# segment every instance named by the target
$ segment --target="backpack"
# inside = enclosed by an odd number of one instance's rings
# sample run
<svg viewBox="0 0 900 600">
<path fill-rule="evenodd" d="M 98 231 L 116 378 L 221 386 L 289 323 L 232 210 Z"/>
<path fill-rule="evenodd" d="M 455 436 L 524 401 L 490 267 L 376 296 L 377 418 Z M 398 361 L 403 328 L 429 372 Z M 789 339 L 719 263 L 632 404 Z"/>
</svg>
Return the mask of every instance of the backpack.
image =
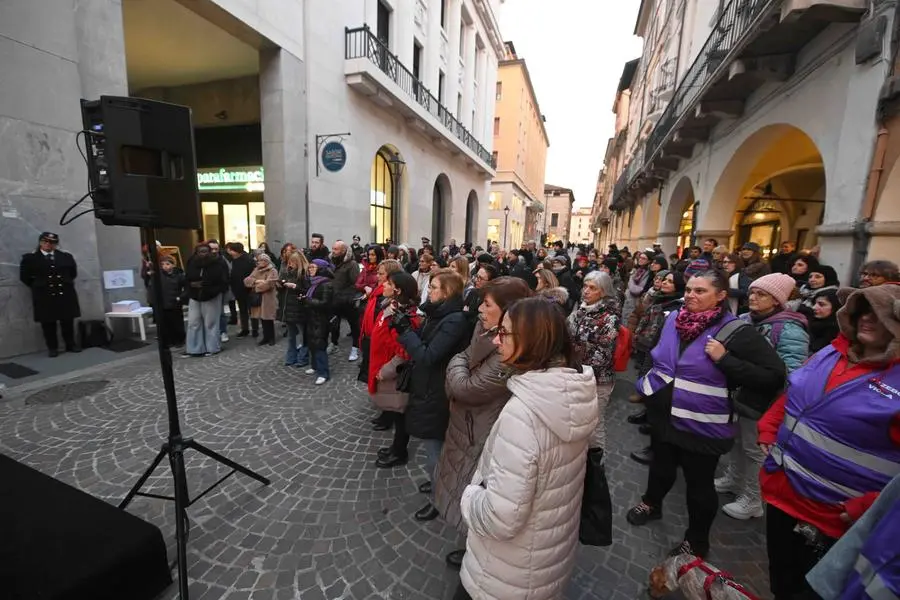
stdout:
<svg viewBox="0 0 900 600">
<path fill-rule="evenodd" d="M 633 352 L 633 336 L 631 331 L 624 326 L 620 326 L 618 332 L 613 362 L 615 372 L 622 372 L 627 371 L 629 361 Z"/>
<path fill-rule="evenodd" d="M 77 328 L 81 347 L 85 349 L 93 347 L 108 347 L 112 341 L 112 333 L 108 328 L 103 320 L 79 320 Z"/>
</svg>

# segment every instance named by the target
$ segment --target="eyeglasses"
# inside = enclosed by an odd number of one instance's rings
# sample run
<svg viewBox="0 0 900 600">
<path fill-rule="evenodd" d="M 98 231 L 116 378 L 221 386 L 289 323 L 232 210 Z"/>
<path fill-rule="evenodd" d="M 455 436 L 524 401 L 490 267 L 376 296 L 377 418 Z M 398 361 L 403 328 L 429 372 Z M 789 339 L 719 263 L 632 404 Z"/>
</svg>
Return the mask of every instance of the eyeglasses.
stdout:
<svg viewBox="0 0 900 600">
<path fill-rule="evenodd" d="M 886 277 L 882 275 L 877 273 L 865 271 L 864 270 L 861 274 L 861 278 L 868 279 L 883 279 Z"/>
<path fill-rule="evenodd" d="M 497 328 L 496 333 L 501 343 L 505 343 L 506 339 L 511 337 L 515 337 L 517 334 L 508 331 L 505 327 L 501 326 Z"/>
</svg>

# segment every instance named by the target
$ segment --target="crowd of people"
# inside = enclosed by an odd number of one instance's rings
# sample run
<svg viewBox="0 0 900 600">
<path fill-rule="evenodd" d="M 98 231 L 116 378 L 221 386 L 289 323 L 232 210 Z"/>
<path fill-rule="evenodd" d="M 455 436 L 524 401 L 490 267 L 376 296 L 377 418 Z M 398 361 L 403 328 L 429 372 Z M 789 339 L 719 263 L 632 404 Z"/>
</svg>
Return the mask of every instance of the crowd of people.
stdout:
<svg viewBox="0 0 900 600">
<path fill-rule="evenodd" d="M 877 514 L 867 512 L 900 471 L 900 273 L 895 263 L 876 259 L 862 266 L 858 288 L 842 287 L 835 269 L 786 243 L 770 258 L 752 241 L 733 252 L 711 239 L 667 258 L 658 244 L 633 254 L 612 244 L 605 254 L 584 247 L 572 256 L 561 242 L 548 249 L 529 243 L 516 250 L 451 243 L 437 251 L 425 237 L 419 250 L 403 245 L 334 242 L 329 251 L 322 236 L 314 233 L 305 251 L 286 243 L 277 257 L 264 244 L 250 255 L 239 243 L 226 244 L 227 259 L 214 239 L 198 245 L 181 274 L 162 256 L 164 311 L 188 302 L 188 328 L 171 327 L 170 345 L 185 344 L 185 356 L 215 355 L 227 339 L 226 305 L 241 336 L 261 337 L 259 345 L 276 344 L 276 322 L 282 323 L 286 367 L 303 369 L 320 386 L 330 379 L 329 358 L 339 352 L 341 322 L 349 323 L 351 344 L 346 359 L 359 364 L 359 377 L 380 413 L 371 423 L 377 431 L 393 430 L 391 443 L 372 456 L 374 467 L 388 470 L 409 463 L 413 437 L 424 446 L 426 480 L 418 488 L 428 500 L 413 516 L 418 522 L 442 518 L 465 536 L 466 544 L 445 558 L 461 571 L 457 599 L 561 598 L 575 561 L 586 464 L 592 455 L 601 461 L 606 445 L 606 411 L 616 380 L 615 357 L 626 343 L 639 379 L 629 400 L 640 408 L 628 418 L 650 441 L 630 456 L 649 467 L 642 502 L 622 509 L 634 528 L 665 517 L 664 502 L 681 469 L 686 483 L 687 528 L 671 555 L 711 556 L 710 531 L 720 511 L 720 493 L 732 496 L 720 512 L 739 520 L 765 517 L 771 593 L 776 600 L 828 597 L 882 599 L 900 596 L 900 548 L 884 528 L 900 528 L 900 490 L 878 504 Z M 833 574 L 843 568 L 843 585 Z"/>
</svg>

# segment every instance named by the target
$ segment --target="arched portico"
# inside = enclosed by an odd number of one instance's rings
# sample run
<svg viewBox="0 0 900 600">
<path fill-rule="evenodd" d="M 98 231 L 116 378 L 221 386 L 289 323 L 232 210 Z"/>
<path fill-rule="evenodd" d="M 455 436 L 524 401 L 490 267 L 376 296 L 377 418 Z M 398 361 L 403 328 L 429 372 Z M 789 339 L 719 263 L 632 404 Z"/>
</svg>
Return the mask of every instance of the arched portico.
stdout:
<svg viewBox="0 0 900 600">
<path fill-rule="evenodd" d="M 408 174 L 406 170 L 406 163 L 398 149 L 394 145 L 384 144 L 376 153 L 371 166 L 370 189 L 370 239 L 375 242 L 382 243 L 389 239 L 396 241 L 400 237 L 403 208 L 403 198 L 407 188 Z"/>
<path fill-rule="evenodd" d="M 802 248 L 811 248 L 817 244 L 816 227 L 823 221 L 826 181 L 823 157 L 813 140 L 799 128 L 786 124 L 777 124 L 764 127 L 750 135 L 736 151 L 716 181 L 708 200 L 700 204 L 697 217 L 698 235 L 715 237 L 733 248 L 750 241 L 759 244 L 764 256 L 774 253 L 782 242 L 792 241 Z"/>
<path fill-rule="evenodd" d="M 468 195 L 466 207 L 465 234 L 465 240 L 474 243 L 477 241 L 478 203 L 478 196 L 475 190 L 471 190 Z"/>
<path fill-rule="evenodd" d="M 432 243 L 439 247 L 447 243 L 447 228 L 448 216 L 452 203 L 452 189 L 449 178 L 446 174 L 442 173 L 436 178 L 432 193 L 432 224 L 431 235 Z"/>
</svg>

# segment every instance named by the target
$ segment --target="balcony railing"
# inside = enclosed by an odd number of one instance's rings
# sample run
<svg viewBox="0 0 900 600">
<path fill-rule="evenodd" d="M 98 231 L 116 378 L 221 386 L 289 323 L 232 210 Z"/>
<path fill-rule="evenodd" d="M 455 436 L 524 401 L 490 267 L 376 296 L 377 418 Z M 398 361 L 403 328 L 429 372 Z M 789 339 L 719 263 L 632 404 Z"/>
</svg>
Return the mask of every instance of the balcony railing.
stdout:
<svg viewBox="0 0 900 600">
<path fill-rule="evenodd" d="M 648 160 L 655 158 L 677 125 L 694 106 L 701 96 L 721 73 L 721 69 L 734 54 L 742 48 L 751 30 L 778 0 L 731 0 L 722 12 L 714 28 L 694 62 L 688 69 L 659 121 L 648 139 L 646 156 Z"/>
<path fill-rule="evenodd" d="M 407 95 L 439 121 L 449 131 L 484 162 L 492 168 L 497 168 L 492 155 L 426 87 L 419 79 L 415 77 L 389 49 L 385 43 L 372 33 L 368 25 L 357 28 L 345 28 L 345 60 L 367 58 Z"/>
</svg>

